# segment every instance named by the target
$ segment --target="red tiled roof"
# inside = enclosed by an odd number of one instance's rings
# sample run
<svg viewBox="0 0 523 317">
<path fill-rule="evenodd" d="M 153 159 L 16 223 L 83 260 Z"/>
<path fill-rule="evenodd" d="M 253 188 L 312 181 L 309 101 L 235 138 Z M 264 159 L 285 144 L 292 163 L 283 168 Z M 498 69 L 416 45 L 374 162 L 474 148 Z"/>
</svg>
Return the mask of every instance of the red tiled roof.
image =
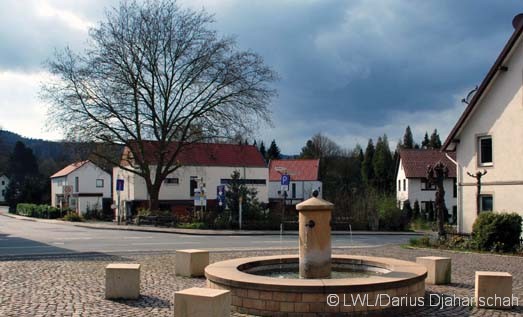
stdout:
<svg viewBox="0 0 523 317">
<path fill-rule="evenodd" d="M 178 154 L 176 159 L 181 165 L 190 166 L 220 166 L 243 167 L 266 167 L 266 162 L 256 147 L 252 145 L 224 144 L 217 143 L 194 143 L 196 144 L 185 145 Z M 144 142 L 145 160 L 151 165 L 157 164 L 159 155 L 157 149 L 158 143 L 153 141 Z M 177 150 L 178 144 L 173 142 L 167 147 L 167 157 L 174 154 Z M 123 158 L 129 153 L 129 148 L 124 149 Z"/>
<path fill-rule="evenodd" d="M 75 162 L 71 164 L 60 170 L 54 174 L 49 177 L 51 178 L 62 177 L 66 176 L 84 165 L 90 161 L 88 160 L 83 161 Z"/>
<path fill-rule="evenodd" d="M 285 168 L 290 175 L 292 180 L 303 181 L 313 181 L 318 180 L 319 163 L 319 159 L 299 159 L 295 160 L 271 160 L 269 166 L 269 181 L 279 181 L 282 175 L 276 170 L 276 166 L 277 167 Z"/>
<path fill-rule="evenodd" d="M 456 165 L 446 157 L 444 152 L 437 150 L 408 149 L 405 149 L 400 151 L 400 158 L 407 178 L 426 178 L 428 165 L 432 165 L 440 161 L 447 165 L 449 170 L 448 177 L 451 178 L 456 178 Z M 454 161 L 456 158 L 455 152 L 446 152 Z"/>
</svg>

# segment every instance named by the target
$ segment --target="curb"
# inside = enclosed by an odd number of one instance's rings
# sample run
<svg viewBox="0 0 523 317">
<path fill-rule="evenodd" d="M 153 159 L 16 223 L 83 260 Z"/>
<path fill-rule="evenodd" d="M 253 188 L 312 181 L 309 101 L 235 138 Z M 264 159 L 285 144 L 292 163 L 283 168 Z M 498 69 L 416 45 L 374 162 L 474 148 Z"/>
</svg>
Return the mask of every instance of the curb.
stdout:
<svg viewBox="0 0 523 317">
<path fill-rule="evenodd" d="M 247 231 L 232 231 L 226 230 L 222 231 L 218 230 L 190 229 L 176 229 L 152 227 L 137 227 L 110 225 L 100 225 L 84 223 L 75 223 L 58 220 L 44 219 L 34 218 L 10 214 L 0 211 L 0 215 L 20 220 L 45 223 L 66 225 L 84 228 L 100 230 L 114 230 L 131 231 L 176 234 L 193 235 L 206 236 L 259 236 L 280 235 L 280 231 L 255 231 L 251 230 Z M 376 232 L 368 231 L 353 231 L 352 236 L 379 235 L 417 236 L 426 234 L 425 233 L 419 232 L 386 232 L 380 231 Z M 333 231 L 331 235 L 344 235 L 342 236 L 350 235 L 350 232 L 346 231 Z M 298 231 L 284 231 L 282 235 L 289 236 L 298 236 Z"/>
</svg>

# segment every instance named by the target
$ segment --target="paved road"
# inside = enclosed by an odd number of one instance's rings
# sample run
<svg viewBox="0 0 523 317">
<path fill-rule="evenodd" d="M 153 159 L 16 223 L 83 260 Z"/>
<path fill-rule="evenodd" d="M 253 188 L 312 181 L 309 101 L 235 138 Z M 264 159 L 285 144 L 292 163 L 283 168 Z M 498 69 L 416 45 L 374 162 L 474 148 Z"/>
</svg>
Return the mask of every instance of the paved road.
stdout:
<svg viewBox="0 0 523 317">
<path fill-rule="evenodd" d="M 282 236 L 277 235 L 261 236 L 200 236 L 177 234 L 111 230 L 103 230 L 77 227 L 65 224 L 52 224 L 16 219 L 5 216 L 0 216 L 0 256 L 50 255 L 55 254 L 87 252 L 98 252 L 112 254 L 123 252 L 172 251 L 177 249 L 198 248 L 217 250 L 223 250 L 242 249 L 249 250 L 291 248 L 298 248 L 297 236 Z M 332 237 L 333 247 L 354 247 L 377 246 L 407 242 L 410 237 L 401 235 L 368 235 L 342 236 L 337 236 Z"/>
</svg>

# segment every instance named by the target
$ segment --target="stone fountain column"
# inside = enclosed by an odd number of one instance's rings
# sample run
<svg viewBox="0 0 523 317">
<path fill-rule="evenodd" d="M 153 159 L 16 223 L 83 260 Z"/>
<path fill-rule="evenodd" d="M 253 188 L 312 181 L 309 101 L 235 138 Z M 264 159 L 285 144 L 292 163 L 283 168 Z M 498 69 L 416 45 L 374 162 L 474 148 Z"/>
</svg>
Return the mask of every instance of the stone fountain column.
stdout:
<svg viewBox="0 0 523 317">
<path fill-rule="evenodd" d="M 331 272 L 331 228 L 330 223 L 332 210 L 335 205 L 318 197 L 316 190 L 314 194 L 315 196 L 295 206 L 299 213 L 299 272 L 301 278 L 326 278 L 330 276 Z"/>
</svg>

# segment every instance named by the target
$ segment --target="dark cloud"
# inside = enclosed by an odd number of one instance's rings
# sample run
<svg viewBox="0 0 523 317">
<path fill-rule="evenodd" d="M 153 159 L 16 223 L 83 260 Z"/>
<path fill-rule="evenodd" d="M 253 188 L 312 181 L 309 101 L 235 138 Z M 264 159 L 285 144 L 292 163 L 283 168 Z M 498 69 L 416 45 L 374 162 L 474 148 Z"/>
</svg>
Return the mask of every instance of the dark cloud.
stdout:
<svg viewBox="0 0 523 317">
<path fill-rule="evenodd" d="M 215 13 L 217 21 L 215 26 L 223 35 L 236 35 L 240 48 L 258 51 L 279 73 L 282 79 L 276 84 L 279 94 L 273 105 L 275 128 L 260 133 L 267 139 L 277 138 L 286 153 L 298 151 L 308 138 L 315 133 L 321 131 L 331 136 L 344 146 L 350 146 L 387 132 L 391 141 L 397 140 L 402 134 L 406 125 L 410 123 L 419 139 L 426 129 L 438 128 L 444 138 L 462 109 L 458 101 L 467 91 L 479 83 L 512 32 L 511 18 L 522 10 L 520 1 L 456 0 L 366 0 L 321 0 L 255 1 L 233 0 L 182 0 L 180 5 L 195 8 L 206 7 L 208 12 Z M 0 19 L 4 31 L 0 33 L 0 69 L 29 70 L 39 68 L 42 62 L 51 55 L 54 48 L 69 45 L 75 48 L 81 48 L 86 38 L 86 32 L 72 26 L 67 19 L 45 17 L 38 14 L 38 6 L 42 3 L 69 12 L 86 21 L 95 22 L 103 18 L 103 8 L 117 1 L 12 1 L 0 3 Z"/>
</svg>

